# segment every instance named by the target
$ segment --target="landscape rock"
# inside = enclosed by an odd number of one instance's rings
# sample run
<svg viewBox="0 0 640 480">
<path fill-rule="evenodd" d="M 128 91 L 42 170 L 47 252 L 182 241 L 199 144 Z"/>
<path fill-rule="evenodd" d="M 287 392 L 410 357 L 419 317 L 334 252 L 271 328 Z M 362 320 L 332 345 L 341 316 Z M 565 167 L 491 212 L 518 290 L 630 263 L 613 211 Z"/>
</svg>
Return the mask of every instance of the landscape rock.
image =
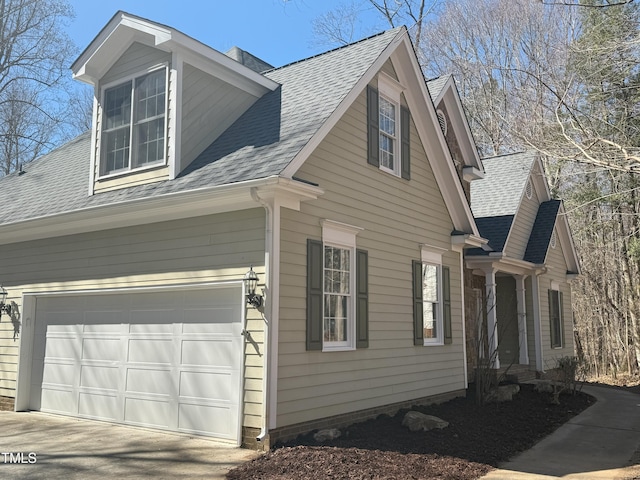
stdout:
<svg viewBox="0 0 640 480">
<path fill-rule="evenodd" d="M 428 431 L 434 429 L 441 429 L 446 428 L 449 424 L 449 422 L 434 416 L 428 415 L 415 411 L 410 411 L 405 414 L 402 425 L 409 428 L 410 431 L 414 432 L 422 430 L 423 431 Z"/>
<path fill-rule="evenodd" d="M 488 392 L 485 398 L 485 401 L 490 402 L 501 402 L 512 401 L 513 395 L 517 394 L 520 390 L 520 386 L 516 384 L 511 384 L 507 385 L 499 386 L 498 387 Z"/>
<path fill-rule="evenodd" d="M 315 441 L 319 442 L 323 442 L 336 439 L 341 436 L 341 431 L 335 428 L 330 429 L 326 429 L 320 430 L 314 434 Z"/>
<path fill-rule="evenodd" d="M 554 390 L 554 386 L 552 381 L 548 380 L 536 380 L 534 383 L 534 390 L 538 392 L 547 393 L 553 393 Z"/>
</svg>

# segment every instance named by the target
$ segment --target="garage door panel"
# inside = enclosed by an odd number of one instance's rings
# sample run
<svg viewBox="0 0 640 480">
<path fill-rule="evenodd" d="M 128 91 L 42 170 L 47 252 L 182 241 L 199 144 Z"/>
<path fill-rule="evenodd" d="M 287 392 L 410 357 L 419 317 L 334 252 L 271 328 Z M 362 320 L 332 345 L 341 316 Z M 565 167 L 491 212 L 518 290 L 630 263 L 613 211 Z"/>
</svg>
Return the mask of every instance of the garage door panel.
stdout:
<svg viewBox="0 0 640 480">
<path fill-rule="evenodd" d="M 73 415 L 77 414 L 78 404 L 78 398 L 76 392 L 69 390 L 59 390 L 52 387 L 44 388 L 43 387 L 41 400 L 43 406 L 46 406 L 46 411 L 54 413 L 59 413 Z"/>
<path fill-rule="evenodd" d="M 175 428 L 170 421 L 172 418 L 170 402 L 166 400 L 153 399 L 125 398 L 125 422 L 139 425 L 150 426 L 161 428 Z"/>
<path fill-rule="evenodd" d="M 127 368 L 126 379 L 126 393 L 157 394 L 174 394 L 172 386 L 174 373 L 170 370 L 161 370 L 146 368 Z"/>
<path fill-rule="evenodd" d="M 198 398 L 222 401 L 237 401 L 238 395 L 236 385 L 237 375 L 231 371 L 201 372 L 189 372 L 182 371 L 180 374 L 179 393 L 181 397 L 185 397 Z"/>
<path fill-rule="evenodd" d="M 46 341 L 46 347 L 44 356 L 49 359 L 54 359 L 76 361 L 81 358 L 81 345 L 79 345 L 76 337 L 63 337 L 47 336 Z"/>
<path fill-rule="evenodd" d="M 201 290 L 49 297 L 37 298 L 32 371 L 32 398 L 30 408 L 51 412 L 131 424 L 196 433 L 237 440 L 239 422 L 242 354 L 241 324 L 243 303 L 240 286 Z"/>
<path fill-rule="evenodd" d="M 91 335 L 91 334 L 98 335 L 106 334 L 119 335 L 122 330 L 122 324 L 126 319 L 121 311 L 117 319 L 110 319 L 112 318 L 105 319 L 103 313 L 105 312 L 100 312 L 100 315 L 85 315 L 85 324 L 83 327 L 84 334 Z M 102 322 L 100 323 L 90 323 L 92 322 Z"/>
<path fill-rule="evenodd" d="M 119 337 L 113 337 L 111 338 L 84 338 L 82 342 L 82 359 L 87 360 L 111 362 L 117 362 L 122 358 L 121 347 L 121 341 Z"/>
<path fill-rule="evenodd" d="M 141 324 L 142 325 L 147 324 L 169 326 L 173 323 L 178 323 L 181 321 L 179 312 L 176 309 L 173 308 L 169 309 L 160 309 L 138 310 L 130 310 L 130 323 L 133 325 Z"/>
<path fill-rule="evenodd" d="M 183 327 L 190 329 L 184 333 L 197 333 L 201 332 L 206 333 L 218 333 L 231 332 L 233 322 L 236 321 L 236 309 L 229 307 L 222 308 L 218 307 L 216 308 L 203 308 L 197 309 L 191 308 L 184 310 L 184 323 Z"/>
<path fill-rule="evenodd" d="M 173 323 L 164 324 L 152 323 L 143 324 L 139 323 L 133 323 L 129 326 L 129 330 L 132 335 L 153 335 L 157 336 L 162 335 L 172 335 L 174 332 L 174 328 L 175 328 Z"/>
<path fill-rule="evenodd" d="M 234 427 L 233 423 L 237 417 L 237 407 L 233 407 L 225 405 L 213 406 L 189 404 L 179 404 L 178 426 L 179 430 L 187 432 L 206 434 L 206 432 L 210 432 L 216 436 L 223 438 L 233 438 L 229 432 L 233 432 Z"/>
<path fill-rule="evenodd" d="M 118 366 L 107 366 L 85 365 L 81 365 L 80 387 L 108 389 L 116 391 L 119 389 L 119 384 L 120 374 Z"/>
<path fill-rule="evenodd" d="M 43 368 L 42 382 L 46 384 L 53 385 L 73 387 L 77 382 L 77 367 L 73 364 L 47 363 Z"/>
<path fill-rule="evenodd" d="M 116 421 L 121 417 L 120 410 L 120 402 L 117 394 L 110 394 L 105 391 L 98 391 L 94 392 L 80 392 L 79 397 L 79 403 L 78 414 L 85 417 L 104 420 Z"/>
<path fill-rule="evenodd" d="M 236 342 L 233 342 L 231 338 L 219 339 L 213 340 L 209 339 L 195 340 L 182 340 L 182 352 L 181 365 L 213 365 L 225 367 L 233 367 L 234 351 L 237 352 L 234 348 Z"/>
<path fill-rule="evenodd" d="M 128 362 L 141 363 L 146 363 L 171 364 L 175 356 L 174 349 L 173 340 L 170 338 L 166 339 L 130 339 L 128 342 L 128 354 L 127 358 Z"/>
</svg>

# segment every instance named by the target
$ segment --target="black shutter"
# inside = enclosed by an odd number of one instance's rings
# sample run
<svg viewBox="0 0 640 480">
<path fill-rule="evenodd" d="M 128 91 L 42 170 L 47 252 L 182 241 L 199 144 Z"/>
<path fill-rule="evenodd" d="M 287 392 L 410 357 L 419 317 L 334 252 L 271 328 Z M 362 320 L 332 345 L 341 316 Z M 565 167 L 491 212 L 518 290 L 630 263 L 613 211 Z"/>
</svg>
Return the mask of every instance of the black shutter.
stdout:
<svg viewBox="0 0 640 480">
<path fill-rule="evenodd" d="M 414 260 L 412 263 L 413 291 L 413 307 L 414 329 L 414 345 L 424 345 L 423 316 L 422 276 L 422 262 Z"/>
<path fill-rule="evenodd" d="M 452 344 L 452 331 L 451 316 L 450 271 L 449 267 L 442 267 L 443 287 L 443 319 L 444 341 L 445 344 Z"/>
<path fill-rule="evenodd" d="M 356 348 L 367 348 L 368 346 L 368 252 L 363 250 L 356 250 L 356 340 Z"/>
<path fill-rule="evenodd" d="M 323 245 L 321 241 L 307 239 L 307 308 L 306 331 L 306 346 L 307 350 L 321 350 L 322 346 L 323 318 L 322 320 L 323 304 Z"/>
<path fill-rule="evenodd" d="M 410 113 L 408 108 L 401 106 L 401 124 L 400 128 L 401 132 L 401 175 L 403 179 L 410 180 Z"/>
<path fill-rule="evenodd" d="M 367 160 L 369 164 L 379 167 L 379 106 L 378 91 L 374 88 L 370 86 L 367 86 L 367 139 Z"/>
</svg>

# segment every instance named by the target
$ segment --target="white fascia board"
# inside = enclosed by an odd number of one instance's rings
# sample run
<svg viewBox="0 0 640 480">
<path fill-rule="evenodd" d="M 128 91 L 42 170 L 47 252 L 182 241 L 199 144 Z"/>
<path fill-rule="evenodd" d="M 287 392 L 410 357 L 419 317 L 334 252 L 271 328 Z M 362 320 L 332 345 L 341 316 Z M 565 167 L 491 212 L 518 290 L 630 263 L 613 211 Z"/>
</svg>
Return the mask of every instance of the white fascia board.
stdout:
<svg viewBox="0 0 640 480">
<path fill-rule="evenodd" d="M 484 179 L 485 175 L 484 171 L 477 168 L 473 166 L 464 166 L 463 169 L 463 180 L 470 182 L 475 180 Z"/>
<path fill-rule="evenodd" d="M 293 207 L 295 201 L 300 202 L 316 198 L 323 193 L 322 189 L 299 182 L 274 176 L 255 180 L 168 194 L 155 197 L 149 197 L 82 209 L 77 211 L 46 216 L 7 224 L 0 226 L 0 244 L 5 244 L 132 226 L 261 207 L 261 203 L 252 194 L 252 189 L 257 188 L 288 199 L 288 206 Z"/>
<path fill-rule="evenodd" d="M 405 48 L 396 48 L 394 52 L 394 64 L 401 84 L 406 85 L 405 96 L 410 109 L 413 113 L 411 117 L 415 124 L 449 213 L 453 221 L 455 229 L 480 237 L 476 224 L 457 173 L 447 144 L 438 122 L 435 108 L 430 98 L 426 83 L 407 34 L 404 34 L 401 40 Z M 417 114 L 415 112 L 427 112 L 428 116 Z"/>
<path fill-rule="evenodd" d="M 470 234 L 464 233 L 462 234 L 453 234 L 451 237 L 451 242 L 452 246 L 460 246 L 463 248 L 482 248 L 488 244 L 488 240 L 479 236 L 477 236 Z"/>
<path fill-rule="evenodd" d="M 269 91 L 277 89 L 279 84 L 208 46 L 172 28 L 122 12 L 118 12 L 72 65 L 73 77 L 84 82 L 93 84 L 99 80 L 134 41 L 168 52 L 180 52 L 186 61 L 195 67 L 207 72 L 258 97 Z"/>
<path fill-rule="evenodd" d="M 450 82 L 451 95 L 457 114 L 457 120 L 454 126 L 458 140 L 462 137 L 466 139 L 464 147 L 465 158 L 471 158 L 473 162 L 473 167 L 482 172 L 484 176 L 484 170 L 468 121 L 465 111 L 463 106 L 456 86 L 452 76 Z M 463 134 L 459 131 L 462 130 Z"/>
<path fill-rule="evenodd" d="M 563 203 L 561 202 L 556 220 L 556 229 L 559 234 L 560 245 L 562 249 L 567 265 L 569 269 L 576 268 L 570 272 L 580 275 L 581 273 L 581 269 L 579 260 L 571 232 L 566 212 L 565 212 Z"/>
<path fill-rule="evenodd" d="M 501 254 L 498 255 L 465 257 L 465 262 L 468 268 L 473 269 L 480 269 L 484 270 L 488 267 L 492 267 L 497 271 L 517 275 L 531 275 L 535 272 L 542 273 L 546 270 L 544 265 L 539 265 L 517 259 L 506 257 Z"/>
<path fill-rule="evenodd" d="M 308 158 L 343 116 L 382 67 L 389 58 L 398 45 L 402 43 L 405 32 L 401 32 L 394 38 L 376 60 L 372 64 L 362 77 L 358 80 L 352 89 L 311 138 L 282 172 L 283 177 L 292 178 Z"/>
<path fill-rule="evenodd" d="M 186 35 L 179 31 L 174 31 L 171 39 L 167 40 L 165 48 L 173 49 L 175 47 L 189 53 L 191 58 L 196 58 L 200 61 L 192 66 L 202 69 L 206 71 L 207 64 L 222 68 L 237 81 L 250 84 L 264 93 L 277 89 L 281 84 L 251 69 L 222 53 Z"/>
</svg>

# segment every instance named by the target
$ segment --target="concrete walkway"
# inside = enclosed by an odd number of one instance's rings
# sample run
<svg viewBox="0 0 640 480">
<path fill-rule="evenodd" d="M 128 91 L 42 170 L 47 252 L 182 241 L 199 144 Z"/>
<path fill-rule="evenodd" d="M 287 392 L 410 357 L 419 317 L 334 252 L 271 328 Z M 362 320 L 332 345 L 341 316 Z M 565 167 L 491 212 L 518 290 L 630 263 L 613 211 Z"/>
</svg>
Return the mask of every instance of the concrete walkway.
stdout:
<svg viewBox="0 0 640 480">
<path fill-rule="evenodd" d="M 585 386 L 583 391 L 597 398 L 597 402 L 530 449 L 517 456 L 483 478 L 487 480 L 543 480 L 560 478 L 574 480 L 615 480 L 640 478 L 640 399 L 640 395 L 607 387 Z"/>
<path fill-rule="evenodd" d="M 127 479 L 223 479 L 230 469 L 258 455 L 255 451 L 238 448 L 206 438 L 162 432 L 95 421 L 89 421 L 39 413 L 18 413 L 1 411 L 0 416 L 0 478 L 16 480 L 27 479 L 66 479 L 100 480 L 108 478 Z"/>
</svg>

